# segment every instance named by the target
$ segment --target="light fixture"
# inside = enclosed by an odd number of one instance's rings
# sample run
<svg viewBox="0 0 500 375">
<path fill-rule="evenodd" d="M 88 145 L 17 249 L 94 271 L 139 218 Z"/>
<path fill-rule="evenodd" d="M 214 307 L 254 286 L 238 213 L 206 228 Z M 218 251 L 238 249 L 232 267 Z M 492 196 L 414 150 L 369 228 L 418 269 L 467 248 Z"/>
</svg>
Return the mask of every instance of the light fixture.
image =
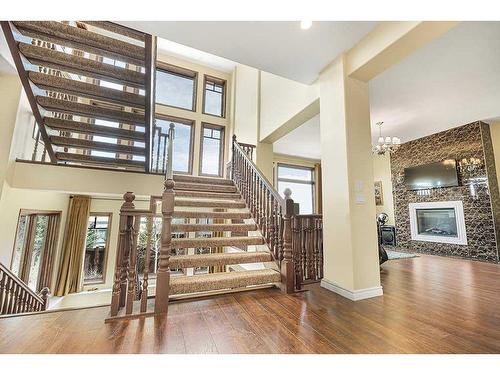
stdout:
<svg viewBox="0 0 500 375">
<path fill-rule="evenodd" d="M 300 22 L 300 26 L 302 30 L 306 30 L 310 28 L 312 25 L 312 21 L 308 20 L 304 20 Z"/>
<path fill-rule="evenodd" d="M 383 137 L 381 131 L 381 127 L 384 122 L 377 122 L 376 124 L 379 128 L 379 136 L 377 144 L 373 148 L 373 153 L 380 155 L 385 155 L 386 152 L 392 153 L 398 149 L 401 144 L 401 140 L 397 137 L 391 137 L 389 136 Z"/>
</svg>

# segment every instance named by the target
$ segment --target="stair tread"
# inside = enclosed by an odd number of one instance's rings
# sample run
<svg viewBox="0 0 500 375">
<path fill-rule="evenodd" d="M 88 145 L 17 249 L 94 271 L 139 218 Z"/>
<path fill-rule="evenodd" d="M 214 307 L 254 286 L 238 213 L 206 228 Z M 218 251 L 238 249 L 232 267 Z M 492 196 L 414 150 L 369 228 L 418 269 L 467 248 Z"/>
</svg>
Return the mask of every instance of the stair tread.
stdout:
<svg viewBox="0 0 500 375">
<path fill-rule="evenodd" d="M 128 167 L 135 169 L 144 169 L 144 162 L 142 161 L 112 158 L 101 157 L 89 155 L 78 154 L 62 152 L 56 152 L 56 157 L 61 161 L 65 161 L 76 162 L 86 164 L 98 164 L 111 166 Z"/>
<path fill-rule="evenodd" d="M 144 142 L 145 137 L 143 132 L 139 132 L 125 129 L 115 128 L 107 126 L 93 124 L 69 120 L 59 119 L 51 117 L 44 117 L 44 123 L 47 127 L 58 130 L 64 130 L 72 132 L 87 134 L 92 134 L 116 138 L 134 140 Z"/>
<path fill-rule="evenodd" d="M 239 264 L 252 263 L 268 262 L 272 261 L 272 255 L 268 252 L 236 252 L 234 253 L 218 253 L 208 254 L 186 255 L 181 255 L 171 256 L 169 264 L 171 268 L 187 268 L 198 267 L 219 266 Z"/>
<path fill-rule="evenodd" d="M 107 81 L 139 87 L 144 87 L 145 81 L 145 74 L 134 70 L 118 67 L 98 61 L 53 50 L 24 43 L 18 43 L 19 50 L 32 64 L 37 65 L 44 66 L 60 70 L 106 80 Z"/>
<path fill-rule="evenodd" d="M 47 110 L 80 115 L 107 120 L 116 121 L 122 123 L 136 124 L 144 126 L 144 116 L 140 114 L 129 112 L 121 111 L 113 109 L 90 105 L 58 99 L 42 96 L 37 96 L 36 98 L 38 104 Z"/>
<path fill-rule="evenodd" d="M 243 245 L 260 245 L 265 243 L 264 237 L 260 236 L 243 236 L 239 237 L 212 237 L 208 238 L 204 237 L 190 238 L 178 238 L 172 239 L 172 248 L 184 248 L 207 247 L 215 247 Z"/>
<path fill-rule="evenodd" d="M 120 61 L 132 62 L 137 65 L 144 65 L 145 53 L 144 47 L 113 38 L 94 32 L 53 21 L 13 21 L 14 25 L 23 35 L 57 44 L 116 59 Z"/>
<path fill-rule="evenodd" d="M 218 199 L 237 200 L 241 200 L 241 195 L 237 192 L 230 193 L 214 192 L 195 191 L 185 190 L 176 190 L 175 193 L 176 197 L 181 197 L 204 198 L 214 198 Z"/>
<path fill-rule="evenodd" d="M 60 146 L 79 148 L 89 149 L 108 152 L 124 153 L 128 154 L 139 155 L 144 155 L 145 149 L 140 147 L 110 143 L 90 140 L 80 138 L 76 138 L 57 136 L 50 136 L 51 143 L 55 145 Z"/>
<path fill-rule="evenodd" d="M 175 198 L 175 206 L 184 207 L 203 207 L 226 208 L 245 208 L 246 206 L 245 202 L 240 200 L 240 201 L 209 200 L 191 199 L 181 199 Z"/>
<path fill-rule="evenodd" d="M 229 185 L 233 186 L 234 184 L 232 180 L 228 179 L 213 177 L 194 176 L 182 175 L 174 175 L 173 177 L 174 181 L 178 182 L 197 183 L 208 184 Z"/>
<path fill-rule="evenodd" d="M 202 191 L 213 192 L 230 192 L 234 193 L 237 192 L 237 188 L 232 185 L 227 185 L 207 184 L 197 183 L 175 182 L 175 189 L 178 190 Z"/>
<path fill-rule="evenodd" d="M 221 231 L 242 232 L 255 231 L 258 229 L 256 224 L 172 224 L 172 231 L 177 232 L 192 232 L 211 231 L 216 232 Z"/>
<path fill-rule="evenodd" d="M 170 280 L 170 295 L 193 293 L 206 291 L 246 287 L 247 286 L 277 283 L 281 281 L 281 277 L 280 273 L 272 269 L 257 270 L 234 272 L 225 272 L 200 275 L 172 277 Z"/>
<path fill-rule="evenodd" d="M 76 80 L 56 76 L 32 71 L 28 73 L 28 74 L 31 81 L 40 88 L 46 90 L 56 91 L 78 96 L 105 101 L 109 101 L 117 104 L 144 108 L 145 104 L 145 97 L 140 95 L 124 91 L 101 86 Z"/>
<path fill-rule="evenodd" d="M 174 208 L 173 217 L 176 218 L 210 218 L 233 219 L 250 219 L 252 215 L 248 212 L 223 212 L 201 211 L 184 211 L 178 210 L 177 212 Z"/>
</svg>

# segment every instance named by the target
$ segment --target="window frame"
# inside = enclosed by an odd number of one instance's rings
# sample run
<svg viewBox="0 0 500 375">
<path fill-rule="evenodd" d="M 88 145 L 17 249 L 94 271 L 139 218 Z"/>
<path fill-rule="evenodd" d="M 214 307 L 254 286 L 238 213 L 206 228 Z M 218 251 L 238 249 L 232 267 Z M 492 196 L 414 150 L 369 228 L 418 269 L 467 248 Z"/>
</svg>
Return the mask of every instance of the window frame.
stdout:
<svg viewBox="0 0 500 375">
<path fill-rule="evenodd" d="M 173 75 L 185 78 L 189 78 L 193 80 L 192 106 L 191 109 L 163 103 L 159 103 L 157 94 L 155 97 L 155 104 L 167 107 L 193 112 L 197 112 L 197 103 L 198 81 L 198 72 L 188 69 L 173 65 L 165 62 L 157 61 L 155 69 L 156 70 L 155 75 L 159 71 L 167 73 Z M 157 82 L 158 78 L 154 81 Z"/>
<path fill-rule="evenodd" d="M 227 81 L 223 79 L 216 77 L 210 75 L 204 74 L 203 87 L 202 113 L 202 114 L 219 118 L 226 118 L 226 103 Z M 223 86 L 222 99 L 221 116 L 220 116 L 205 112 L 206 92 L 206 85 L 207 81 L 209 82 L 211 81 L 215 83 Z"/>
<path fill-rule="evenodd" d="M 275 171 L 276 179 L 276 189 L 280 188 L 279 187 L 279 182 L 286 182 L 302 184 L 311 186 L 312 210 L 311 214 L 315 214 L 317 212 L 316 205 L 316 179 L 315 168 L 301 165 L 289 164 L 290 163 L 277 162 L 276 165 L 276 173 Z M 279 167 L 285 167 L 289 168 L 307 170 L 311 172 L 311 180 L 309 181 L 297 179 L 281 178 L 279 176 Z M 284 192 L 280 192 L 279 191 L 280 195 Z M 308 213 L 303 215 L 309 215 Z M 300 205 L 299 208 L 300 211 Z"/>
<path fill-rule="evenodd" d="M 112 212 L 89 212 L 89 218 L 93 216 L 108 216 L 108 224 L 106 240 L 106 247 L 104 256 L 103 267 L 103 274 L 102 279 L 97 279 L 85 280 L 84 270 L 85 262 L 86 244 L 85 242 L 84 254 L 82 262 L 82 266 L 83 270 L 81 278 L 81 282 L 83 286 L 105 284 L 106 282 L 107 271 L 108 255 L 111 247 L 109 247 L 112 228 L 112 216 L 113 216 Z M 87 236 L 88 230 L 88 222 L 85 235 Z"/>
<path fill-rule="evenodd" d="M 202 121 L 200 132 L 200 150 L 198 168 L 199 168 L 198 173 L 199 176 L 216 177 L 223 177 L 223 171 L 225 144 L 225 126 L 203 122 Z M 202 172 L 203 166 L 203 161 L 204 149 L 203 151 L 204 132 L 205 128 L 207 128 L 221 131 L 220 147 L 219 158 L 219 174 L 208 174 Z"/>
<path fill-rule="evenodd" d="M 177 117 L 169 115 L 163 114 L 157 112 L 155 115 L 155 119 L 166 121 L 175 122 L 190 126 L 190 137 L 188 170 L 187 172 L 179 171 L 172 171 L 176 174 L 188 175 L 192 175 L 193 171 L 194 148 L 195 128 L 195 120 L 184 118 Z M 175 132 L 174 135 L 175 137 Z"/>
</svg>

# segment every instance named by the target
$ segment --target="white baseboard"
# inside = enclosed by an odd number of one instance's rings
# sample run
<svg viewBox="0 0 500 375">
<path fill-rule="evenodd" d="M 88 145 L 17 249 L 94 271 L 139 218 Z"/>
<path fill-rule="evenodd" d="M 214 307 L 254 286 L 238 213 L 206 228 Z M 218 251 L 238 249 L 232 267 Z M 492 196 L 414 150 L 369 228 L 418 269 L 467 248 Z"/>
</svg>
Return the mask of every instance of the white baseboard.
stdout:
<svg viewBox="0 0 500 375">
<path fill-rule="evenodd" d="M 383 291 L 382 286 L 375 287 L 355 290 L 349 290 L 342 287 L 330 281 L 323 279 L 320 285 L 322 287 L 338 294 L 353 301 L 357 301 L 370 298 L 381 296 L 383 295 Z"/>
</svg>

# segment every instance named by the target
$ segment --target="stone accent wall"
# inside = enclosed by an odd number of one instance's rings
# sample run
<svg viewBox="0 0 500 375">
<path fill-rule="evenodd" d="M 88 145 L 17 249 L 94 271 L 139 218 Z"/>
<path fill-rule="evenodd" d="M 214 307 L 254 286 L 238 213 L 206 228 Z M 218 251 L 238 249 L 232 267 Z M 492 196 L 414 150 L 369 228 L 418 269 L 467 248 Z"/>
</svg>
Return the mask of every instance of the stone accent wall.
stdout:
<svg viewBox="0 0 500 375">
<path fill-rule="evenodd" d="M 415 252 L 449 256 L 455 256 L 493 262 L 498 262 L 497 237 L 500 238 L 500 202 L 489 125 L 480 122 L 476 122 L 462 126 L 405 143 L 391 157 L 391 167 L 397 236 L 397 245 Z M 463 201 L 468 246 L 420 241 L 415 241 L 411 239 L 409 212 L 409 203 L 417 202 L 450 201 Z M 459 160 L 473 157 L 483 160 L 483 166 L 474 172 L 465 171 L 459 172 L 459 187 L 429 189 L 423 192 L 407 190 L 403 180 L 404 168 L 452 159 Z M 474 189 L 476 197 L 470 192 Z"/>
</svg>

